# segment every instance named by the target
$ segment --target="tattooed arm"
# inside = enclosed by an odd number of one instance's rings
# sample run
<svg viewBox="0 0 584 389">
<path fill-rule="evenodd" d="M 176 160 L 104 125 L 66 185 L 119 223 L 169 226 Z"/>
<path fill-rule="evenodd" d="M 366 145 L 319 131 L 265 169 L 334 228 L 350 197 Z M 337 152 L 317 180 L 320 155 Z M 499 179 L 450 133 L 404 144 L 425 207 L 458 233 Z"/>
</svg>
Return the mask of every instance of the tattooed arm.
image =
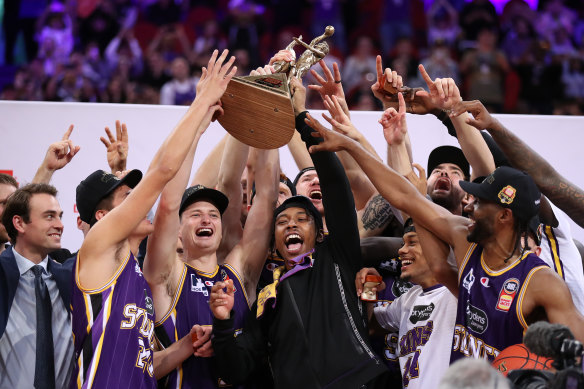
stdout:
<svg viewBox="0 0 584 389">
<path fill-rule="evenodd" d="M 467 122 L 480 130 L 485 128 L 489 132 L 515 168 L 525 171 L 532 177 L 543 194 L 553 203 L 572 218 L 580 227 L 584 227 L 584 191 L 559 174 L 547 161 L 518 137 L 501 124 L 498 120 L 492 117 L 479 100 L 467 102 L 462 102 L 454 108 L 452 115 L 457 115 L 468 110 L 476 119 L 468 118 Z"/>
</svg>

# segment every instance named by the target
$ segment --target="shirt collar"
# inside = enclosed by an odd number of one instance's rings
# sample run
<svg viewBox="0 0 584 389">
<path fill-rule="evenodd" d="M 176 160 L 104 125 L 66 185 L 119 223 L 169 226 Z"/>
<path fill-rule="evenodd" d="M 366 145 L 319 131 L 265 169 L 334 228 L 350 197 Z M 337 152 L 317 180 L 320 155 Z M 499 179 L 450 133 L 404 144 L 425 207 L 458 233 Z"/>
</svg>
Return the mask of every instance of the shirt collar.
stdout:
<svg viewBox="0 0 584 389">
<path fill-rule="evenodd" d="M 21 276 L 31 269 L 36 264 L 23 256 L 16 251 L 14 247 L 12 247 L 15 259 Z M 46 256 L 39 264 L 44 270 L 47 275 L 48 273 L 47 267 L 48 265 L 48 256 Z"/>
</svg>

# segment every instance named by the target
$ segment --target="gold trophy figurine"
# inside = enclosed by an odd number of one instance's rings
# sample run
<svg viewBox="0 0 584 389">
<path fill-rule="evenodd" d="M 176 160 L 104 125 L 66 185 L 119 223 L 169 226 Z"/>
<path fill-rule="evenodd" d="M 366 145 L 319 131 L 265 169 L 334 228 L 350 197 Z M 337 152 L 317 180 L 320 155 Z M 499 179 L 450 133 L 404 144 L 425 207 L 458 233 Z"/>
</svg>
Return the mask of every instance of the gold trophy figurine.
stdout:
<svg viewBox="0 0 584 389">
<path fill-rule="evenodd" d="M 311 67 L 326 56 L 329 52 L 329 45 L 322 41 L 334 34 L 334 27 L 328 25 L 323 34 L 315 38 L 308 45 L 302 40 L 302 36 L 296 38 L 284 49 L 291 53 L 294 60 L 290 61 L 278 61 L 272 64 L 276 73 L 265 75 L 233 77 L 221 99 L 224 113 L 218 120 L 223 127 L 233 136 L 240 141 L 256 148 L 269 149 L 278 148 L 287 144 L 290 140 L 295 130 L 295 118 L 290 95 L 289 82 L 290 78 L 294 76 L 300 79 L 308 72 Z M 301 45 L 306 49 L 296 61 L 295 45 Z"/>
</svg>

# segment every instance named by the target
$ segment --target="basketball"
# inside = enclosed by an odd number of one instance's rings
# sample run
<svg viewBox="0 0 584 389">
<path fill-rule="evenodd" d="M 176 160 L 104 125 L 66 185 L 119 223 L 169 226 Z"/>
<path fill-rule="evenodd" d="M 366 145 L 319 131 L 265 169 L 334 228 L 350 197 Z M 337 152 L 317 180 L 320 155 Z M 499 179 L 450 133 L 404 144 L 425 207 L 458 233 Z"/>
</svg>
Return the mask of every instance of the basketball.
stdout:
<svg viewBox="0 0 584 389">
<path fill-rule="evenodd" d="M 504 375 L 507 376 L 508 372 L 512 370 L 526 369 L 551 370 L 553 359 L 544 357 L 531 353 L 527 347 L 523 344 L 518 344 L 507 347 L 492 361 L 492 366 L 498 370 Z"/>
</svg>

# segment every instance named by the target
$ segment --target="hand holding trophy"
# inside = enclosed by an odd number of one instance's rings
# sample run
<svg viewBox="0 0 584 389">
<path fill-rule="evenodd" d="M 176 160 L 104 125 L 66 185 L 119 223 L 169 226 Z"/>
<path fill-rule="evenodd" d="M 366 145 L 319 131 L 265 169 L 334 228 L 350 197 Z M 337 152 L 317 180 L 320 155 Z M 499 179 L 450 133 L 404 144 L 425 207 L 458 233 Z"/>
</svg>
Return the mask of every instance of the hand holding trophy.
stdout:
<svg viewBox="0 0 584 389">
<path fill-rule="evenodd" d="M 235 138 L 253 147 L 265 149 L 279 148 L 289 142 L 295 130 L 295 118 L 291 100 L 289 84 L 291 77 L 302 78 L 313 65 L 325 57 L 329 51 L 329 46 L 324 40 L 334 34 L 334 27 L 328 25 L 323 34 L 315 38 L 308 44 L 302 40 L 302 36 L 296 38 L 283 50 L 276 55 L 277 59 L 271 63 L 275 73 L 242 77 L 233 77 L 221 99 L 224 114 L 218 119 L 221 125 Z M 297 45 L 306 48 L 297 60 L 294 49 Z"/>
</svg>

